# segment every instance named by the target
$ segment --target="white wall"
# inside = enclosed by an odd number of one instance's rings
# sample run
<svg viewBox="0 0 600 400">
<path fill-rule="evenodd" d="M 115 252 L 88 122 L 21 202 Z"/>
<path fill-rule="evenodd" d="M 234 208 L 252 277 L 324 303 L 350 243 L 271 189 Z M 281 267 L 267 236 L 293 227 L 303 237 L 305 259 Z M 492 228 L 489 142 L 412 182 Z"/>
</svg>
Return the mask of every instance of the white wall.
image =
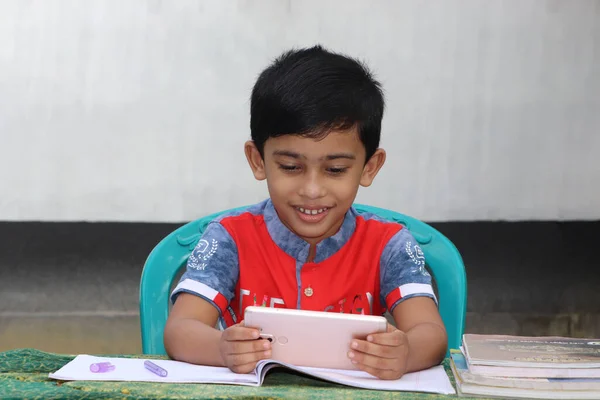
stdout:
<svg viewBox="0 0 600 400">
<path fill-rule="evenodd" d="M 359 193 L 358 201 L 391 208 L 430 221 L 488 219 L 600 219 L 600 1 L 481 1 L 477 0 L 413 1 L 186 1 L 134 0 L 129 1 L 3 0 L 0 7 L 0 220 L 76 220 L 183 221 L 223 208 L 255 202 L 267 195 L 265 185 L 252 179 L 241 149 L 249 134 L 249 93 L 259 71 L 284 49 L 318 43 L 365 59 L 385 85 L 388 105 L 382 141 L 390 157 L 374 186 Z"/>
</svg>

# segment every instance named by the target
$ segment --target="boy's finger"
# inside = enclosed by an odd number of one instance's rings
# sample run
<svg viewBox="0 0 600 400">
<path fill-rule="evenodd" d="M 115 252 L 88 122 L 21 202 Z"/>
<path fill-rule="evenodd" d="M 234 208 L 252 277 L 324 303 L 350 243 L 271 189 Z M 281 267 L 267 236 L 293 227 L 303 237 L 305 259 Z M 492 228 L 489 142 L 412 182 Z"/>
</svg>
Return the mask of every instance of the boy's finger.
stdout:
<svg viewBox="0 0 600 400">
<path fill-rule="evenodd" d="M 390 346 L 384 346 L 376 343 L 359 340 L 353 340 L 351 343 L 351 347 L 350 351 L 356 353 L 360 353 L 367 354 L 382 358 L 396 358 L 396 353 L 395 348 Z"/>
<path fill-rule="evenodd" d="M 383 333 L 371 334 L 367 336 L 367 341 L 373 343 L 381 345 L 390 346 L 399 346 L 404 344 L 406 340 L 405 335 L 402 331 L 396 330 L 394 327 L 394 331 Z"/>
<path fill-rule="evenodd" d="M 222 332 L 225 336 L 225 340 L 232 341 L 237 341 L 259 339 L 259 332 L 257 329 L 244 327 L 242 326 L 235 325 Z"/>
<path fill-rule="evenodd" d="M 384 370 L 391 370 L 399 368 L 398 363 L 398 359 L 385 358 L 355 351 L 350 351 L 348 356 L 353 362 L 367 366 L 375 369 Z"/>
<path fill-rule="evenodd" d="M 271 343 L 267 340 L 241 340 L 239 341 L 231 341 L 228 345 L 230 354 L 239 354 L 257 352 L 261 351 L 265 351 L 271 349 Z"/>
<path fill-rule="evenodd" d="M 238 365 L 230 367 L 230 370 L 236 373 L 242 374 L 251 373 L 255 368 L 257 363 L 256 362 L 252 362 L 247 364 L 242 365 Z"/>
<path fill-rule="evenodd" d="M 261 351 L 248 353 L 238 354 L 231 354 L 227 355 L 228 360 L 227 365 L 234 366 L 241 366 L 249 364 L 254 363 L 263 359 L 269 358 L 271 355 L 270 349 L 265 351 Z"/>
</svg>

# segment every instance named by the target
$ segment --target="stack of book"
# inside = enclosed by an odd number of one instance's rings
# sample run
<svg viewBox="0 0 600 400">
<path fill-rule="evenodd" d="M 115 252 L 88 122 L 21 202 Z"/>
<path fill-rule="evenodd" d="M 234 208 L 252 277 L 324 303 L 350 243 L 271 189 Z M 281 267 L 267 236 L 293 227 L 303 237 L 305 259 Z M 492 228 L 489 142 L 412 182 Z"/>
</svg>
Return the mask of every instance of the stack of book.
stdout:
<svg viewBox="0 0 600 400">
<path fill-rule="evenodd" d="M 548 399 L 600 399 L 600 339 L 588 339 L 557 337 L 534 337 L 464 334 L 461 350 L 451 350 L 451 367 L 455 378 L 457 391 L 460 396 L 477 396 Z"/>
</svg>

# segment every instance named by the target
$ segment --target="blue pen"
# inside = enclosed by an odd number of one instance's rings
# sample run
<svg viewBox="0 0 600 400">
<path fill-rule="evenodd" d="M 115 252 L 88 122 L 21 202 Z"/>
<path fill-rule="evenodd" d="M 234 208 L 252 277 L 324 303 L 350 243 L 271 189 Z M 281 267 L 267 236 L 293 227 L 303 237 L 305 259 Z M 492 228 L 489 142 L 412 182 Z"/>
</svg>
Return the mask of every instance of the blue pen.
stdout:
<svg viewBox="0 0 600 400">
<path fill-rule="evenodd" d="M 161 377 L 165 377 L 169 374 L 166 370 L 152 362 L 148 360 L 147 359 L 144 363 L 145 368 L 157 375 Z"/>
</svg>

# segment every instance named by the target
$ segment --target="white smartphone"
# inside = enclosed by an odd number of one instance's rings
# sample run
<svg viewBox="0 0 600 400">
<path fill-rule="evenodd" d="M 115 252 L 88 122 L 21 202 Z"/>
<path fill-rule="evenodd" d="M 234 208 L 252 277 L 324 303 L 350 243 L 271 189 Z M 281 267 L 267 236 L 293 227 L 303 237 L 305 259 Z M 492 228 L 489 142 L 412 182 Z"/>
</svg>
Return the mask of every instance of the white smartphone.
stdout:
<svg viewBox="0 0 600 400">
<path fill-rule="evenodd" d="M 369 334 L 385 332 L 387 328 L 387 320 L 382 316 L 362 315 L 264 307 L 250 306 L 245 309 L 244 326 L 259 329 L 262 338 L 272 341 L 272 359 L 299 366 L 341 369 L 358 369 L 348 357 L 352 339 L 360 339 L 365 340 Z"/>
</svg>

